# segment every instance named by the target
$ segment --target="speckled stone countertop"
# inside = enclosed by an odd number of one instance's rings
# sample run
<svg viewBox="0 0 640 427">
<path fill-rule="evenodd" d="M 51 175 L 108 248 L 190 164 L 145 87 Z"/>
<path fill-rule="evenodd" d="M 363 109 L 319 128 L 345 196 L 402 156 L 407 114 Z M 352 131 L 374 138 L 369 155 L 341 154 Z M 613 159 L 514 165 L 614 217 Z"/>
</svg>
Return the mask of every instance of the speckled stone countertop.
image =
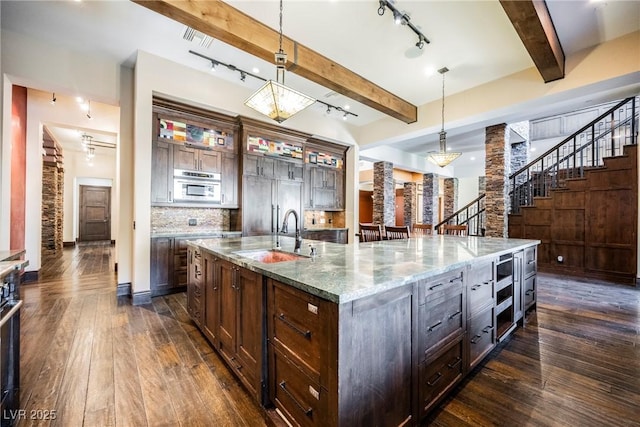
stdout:
<svg viewBox="0 0 640 427">
<path fill-rule="evenodd" d="M 21 250 L 8 250 L 0 251 L 0 261 L 3 261 L 15 259 L 25 254 L 26 251 L 23 249 L 19 249 Z"/>
<path fill-rule="evenodd" d="M 28 261 L 20 260 L 16 261 L 0 261 L 0 280 L 15 270 L 23 268 L 28 265 Z"/>
<path fill-rule="evenodd" d="M 201 236 L 211 236 L 212 238 L 217 237 L 225 236 L 240 237 L 242 233 L 241 231 L 219 230 L 208 230 L 197 229 L 193 230 L 169 230 L 151 231 L 151 238 L 158 237 L 178 237 Z"/>
<path fill-rule="evenodd" d="M 198 239 L 190 243 L 233 263 L 336 303 L 344 303 L 375 294 L 474 263 L 481 260 L 494 258 L 502 254 L 515 251 L 539 244 L 539 240 L 446 236 L 437 235 L 411 239 L 351 244 L 346 245 L 303 239 L 302 255 L 310 254 L 309 243 L 316 247 L 318 255 L 314 258 L 303 258 L 299 260 L 268 264 L 244 257 L 236 252 L 261 249 L 273 249 L 276 237 L 266 236 L 208 240 Z M 293 251 L 294 239 L 280 236 L 282 251 Z"/>
<path fill-rule="evenodd" d="M 349 230 L 349 228 L 343 227 L 336 227 L 317 225 L 312 225 L 312 226 L 304 228 L 303 231 L 327 231 L 338 230 L 340 231 L 345 230 Z"/>
</svg>

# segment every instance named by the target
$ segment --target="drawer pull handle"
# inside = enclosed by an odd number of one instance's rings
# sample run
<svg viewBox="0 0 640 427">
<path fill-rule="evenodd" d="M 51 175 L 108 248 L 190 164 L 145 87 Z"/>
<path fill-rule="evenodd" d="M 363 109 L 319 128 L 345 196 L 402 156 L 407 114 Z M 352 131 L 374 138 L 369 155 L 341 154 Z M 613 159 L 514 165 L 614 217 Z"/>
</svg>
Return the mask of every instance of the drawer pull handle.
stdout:
<svg viewBox="0 0 640 427">
<path fill-rule="evenodd" d="M 526 295 L 530 295 L 536 292 L 534 291 L 536 290 L 530 289 L 526 291 L 525 294 Z"/>
<path fill-rule="evenodd" d="M 285 320 L 285 316 L 282 312 L 278 317 L 283 323 L 292 329 L 299 334 L 305 337 L 305 338 L 310 339 L 311 337 L 311 331 L 308 330 L 304 331 L 300 329 L 286 319 Z"/>
<path fill-rule="evenodd" d="M 442 373 L 440 372 L 439 371 L 436 375 L 435 379 L 434 379 L 431 381 L 427 381 L 427 385 L 432 386 L 434 386 L 442 377 Z"/>
<path fill-rule="evenodd" d="M 480 335 L 476 335 L 469 341 L 473 344 L 477 343 L 478 342 L 482 339 L 482 336 Z"/>
<path fill-rule="evenodd" d="M 429 290 L 432 290 L 436 288 L 444 285 L 444 283 L 440 283 L 435 285 L 434 285 L 430 287 L 429 286 Z"/>
<path fill-rule="evenodd" d="M 460 277 L 456 277 L 449 280 L 449 283 L 453 283 L 459 281 L 463 280 L 462 279 L 461 275 Z"/>
<path fill-rule="evenodd" d="M 529 265 L 534 264 L 536 262 L 535 258 L 534 260 L 530 260 L 526 263 Z"/>
<path fill-rule="evenodd" d="M 487 285 L 490 284 L 490 281 L 485 281 L 484 280 L 483 285 Z"/>
<path fill-rule="evenodd" d="M 478 285 L 475 285 L 471 287 L 471 291 L 474 291 L 478 289 L 483 285 L 480 284 L 476 284 Z"/>
<path fill-rule="evenodd" d="M 449 317 L 450 320 L 453 319 L 462 313 L 462 311 L 458 311 L 458 312 L 451 314 Z"/>
<path fill-rule="evenodd" d="M 456 357 L 456 360 L 452 363 L 447 364 L 447 366 L 451 369 L 455 368 L 457 366 L 461 363 L 461 359 L 460 357 Z"/>
<path fill-rule="evenodd" d="M 487 326 L 483 329 L 483 333 L 489 333 L 492 329 L 493 331 L 493 326 L 489 325 Z"/>
<path fill-rule="evenodd" d="M 434 330 L 434 329 L 442 324 L 442 321 L 438 321 L 438 322 L 428 328 L 429 333 L 430 332 Z"/>
<path fill-rule="evenodd" d="M 286 383 L 287 382 L 283 381 L 278 384 L 285 393 L 296 405 L 306 416 L 311 417 L 312 413 L 312 408 L 305 409 L 294 397 L 286 388 Z"/>
</svg>

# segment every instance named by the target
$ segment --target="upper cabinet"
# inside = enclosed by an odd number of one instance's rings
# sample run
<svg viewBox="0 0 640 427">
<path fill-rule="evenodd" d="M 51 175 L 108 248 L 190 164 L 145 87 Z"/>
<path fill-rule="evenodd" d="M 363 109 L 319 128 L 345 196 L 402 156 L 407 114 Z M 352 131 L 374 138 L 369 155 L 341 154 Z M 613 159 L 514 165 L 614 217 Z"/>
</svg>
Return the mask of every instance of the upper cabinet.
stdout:
<svg viewBox="0 0 640 427">
<path fill-rule="evenodd" d="M 233 118 L 165 100 L 154 99 L 153 122 L 151 204 L 156 205 L 217 207 L 238 208 L 238 161 L 236 140 L 239 134 L 237 121 Z M 211 189 L 215 187 L 215 202 L 210 199 L 201 201 L 194 197 L 189 197 L 188 202 L 183 199 L 178 203 L 176 191 L 188 184 L 180 183 L 175 172 L 180 170 L 189 171 L 194 177 L 199 172 L 217 174 L 211 183 L 206 182 L 208 195 Z M 197 181 L 192 188 L 193 194 L 197 194 Z"/>
<path fill-rule="evenodd" d="M 345 148 L 330 144 L 314 140 L 306 145 L 304 157 L 306 171 L 305 188 L 305 208 L 311 209 L 334 210 L 343 210 L 345 193 L 344 188 L 345 182 L 345 170 L 344 166 Z"/>
</svg>

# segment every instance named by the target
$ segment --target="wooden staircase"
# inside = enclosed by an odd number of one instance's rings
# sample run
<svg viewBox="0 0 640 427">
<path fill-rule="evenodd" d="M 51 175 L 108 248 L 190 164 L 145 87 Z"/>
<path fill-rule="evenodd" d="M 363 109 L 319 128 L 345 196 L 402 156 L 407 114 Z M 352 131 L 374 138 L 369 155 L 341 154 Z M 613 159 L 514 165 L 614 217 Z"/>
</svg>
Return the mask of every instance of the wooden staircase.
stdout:
<svg viewBox="0 0 640 427">
<path fill-rule="evenodd" d="M 518 238 L 538 239 L 542 242 L 538 249 L 538 267 L 542 271 L 595 278 L 603 280 L 635 285 L 637 273 L 637 242 L 638 174 L 636 145 L 623 146 L 623 155 L 603 159 L 604 166 L 584 168 L 583 177 L 564 179 L 564 186 L 550 189 L 547 196 L 534 196 L 532 206 L 521 206 L 518 213 L 509 214 L 509 237 Z"/>
</svg>

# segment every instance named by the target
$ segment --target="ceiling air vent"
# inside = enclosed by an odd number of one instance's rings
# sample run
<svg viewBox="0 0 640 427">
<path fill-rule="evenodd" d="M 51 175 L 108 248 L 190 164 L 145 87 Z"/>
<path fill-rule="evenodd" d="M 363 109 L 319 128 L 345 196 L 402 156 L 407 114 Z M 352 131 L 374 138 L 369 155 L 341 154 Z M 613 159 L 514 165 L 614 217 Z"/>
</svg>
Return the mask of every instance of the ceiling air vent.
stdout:
<svg viewBox="0 0 640 427">
<path fill-rule="evenodd" d="M 205 48 L 209 48 L 213 41 L 213 38 L 199 31 L 187 26 L 184 31 L 183 38 L 188 41 L 194 42 Z"/>
</svg>

